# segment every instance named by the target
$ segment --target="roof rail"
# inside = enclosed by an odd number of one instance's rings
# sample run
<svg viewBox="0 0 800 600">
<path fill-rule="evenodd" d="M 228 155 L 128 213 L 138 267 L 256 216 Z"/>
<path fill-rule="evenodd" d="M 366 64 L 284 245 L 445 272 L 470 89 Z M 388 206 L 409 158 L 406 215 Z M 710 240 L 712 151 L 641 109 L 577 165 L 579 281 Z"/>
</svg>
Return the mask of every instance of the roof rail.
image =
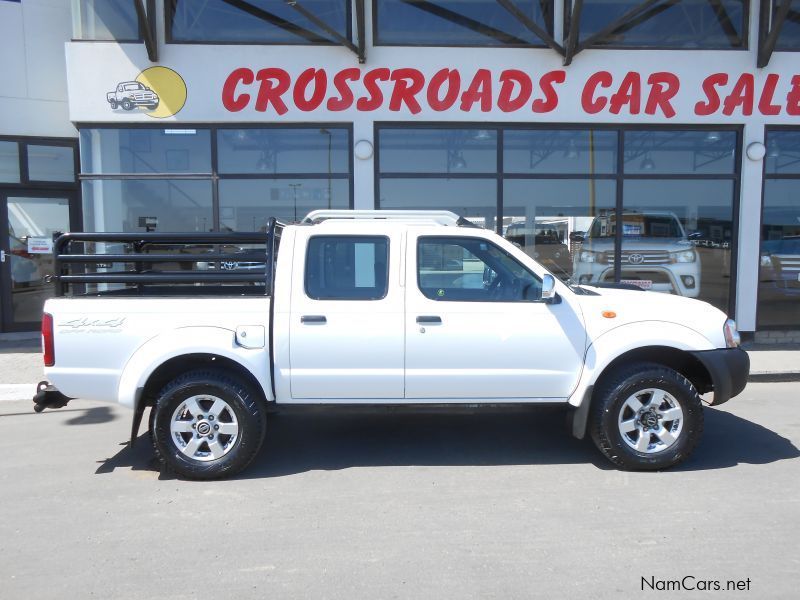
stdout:
<svg viewBox="0 0 800 600">
<path fill-rule="evenodd" d="M 441 210 L 337 210 L 323 209 L 310 212 L 301 222 L 312 224 L 331 219 L 370 220 L 387 220 L 405 222 L 430 222 L 450 226 L 468 226 L 472 224 L 451 211 Z"/>
</svg>

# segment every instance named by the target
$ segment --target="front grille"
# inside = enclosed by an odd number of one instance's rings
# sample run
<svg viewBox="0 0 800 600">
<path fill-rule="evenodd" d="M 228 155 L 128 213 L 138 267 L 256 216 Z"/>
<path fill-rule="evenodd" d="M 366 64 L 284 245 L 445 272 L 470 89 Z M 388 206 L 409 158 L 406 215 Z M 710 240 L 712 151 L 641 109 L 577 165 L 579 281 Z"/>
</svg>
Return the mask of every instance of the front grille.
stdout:
<svg viewBox="0 0 800 600">
<path fill-rule="evenodd" d="M 629 251 L 623 250 L 621 260 L 621 264 L 644 265 L 661 265 L 670 264 L 671 261 L 669 252 L 661 251 Z M 608 254 L 608 262 L 612 264 L 615 258 L 613 254 Z M 631 262 L 631 257 L 635 258 Z M 637 257 L 641 257 L 639 260 Z"/>
<path fill-rule="evenodd" d="M 796 255 L 779 255 L 773 255 L 773 259 L 778 269 L 785 272 L 800 273 L 800 256 Z"/>
</svg>

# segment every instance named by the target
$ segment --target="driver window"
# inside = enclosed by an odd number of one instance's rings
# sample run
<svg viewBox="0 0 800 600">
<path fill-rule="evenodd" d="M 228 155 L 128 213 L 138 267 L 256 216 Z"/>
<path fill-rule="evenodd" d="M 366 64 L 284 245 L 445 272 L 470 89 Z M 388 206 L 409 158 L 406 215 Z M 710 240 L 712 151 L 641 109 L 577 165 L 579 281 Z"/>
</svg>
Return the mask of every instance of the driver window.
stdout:
<svg viewBox="0 0 800 600">
<path fill-rule="evenodd" d="M 498 302 L 536 301 L 541 299 L 541 280 L 499 247 L 483 239 L 464 237 L 422 237 L 418 239 L 417 256 L 418 289 L 429 299 L 440 301 L 473 301 Z"/>
</svg>

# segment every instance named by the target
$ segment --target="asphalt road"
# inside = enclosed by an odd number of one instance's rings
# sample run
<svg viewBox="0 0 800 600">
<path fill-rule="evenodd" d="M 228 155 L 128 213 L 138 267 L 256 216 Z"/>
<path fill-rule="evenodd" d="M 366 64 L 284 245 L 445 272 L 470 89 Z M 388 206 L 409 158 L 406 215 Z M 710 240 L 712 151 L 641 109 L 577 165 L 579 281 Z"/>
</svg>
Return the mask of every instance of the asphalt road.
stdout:
<svg viewBox="0 0 800 600">
<path fill-rule="evenodd" d="M 566 436 L 559 414 L 278 415 L 270 421 L 267 443 L 255 465 L 235 480 L 202 483 L 181 481 L 158 472 L 144 434 L 133 449 L 126 448 L 131 413 L 115 407 L 78 401 L 59 411 L 33 414 L 29 401 L 0 403 L 0 599 L 77 598 L 336 598 L 708 598 L 796 598 L 800 582 L 800 421 L 798 383 L 754 384 L 724 407 L 706 410 L 706 435 L 691 461 L 676 470 L 660 473 L 629 473 L 612 470 L 592 446 Z M 652 591 L 643 581 L 683 580 L 689 586 L 704 580 L 740 580 L 750 591 L 686 592 Z"/>
</svg>

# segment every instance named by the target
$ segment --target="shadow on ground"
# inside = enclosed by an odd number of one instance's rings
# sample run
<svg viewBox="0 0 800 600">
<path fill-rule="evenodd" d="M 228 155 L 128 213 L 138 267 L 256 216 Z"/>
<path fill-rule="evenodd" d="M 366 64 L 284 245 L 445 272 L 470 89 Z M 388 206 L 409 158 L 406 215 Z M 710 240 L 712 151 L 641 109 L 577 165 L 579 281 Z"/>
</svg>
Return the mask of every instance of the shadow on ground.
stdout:
<svg viewBox="0 0 800 600">
<path fill-rule="evenodd" d="M 109 406 L 101 406 L 83 410 L 81 414 L 68 419 L 65 423 L 67 425 L 81 425 L 100 424 L 112 421 L 117 418 Z"/>
<path fill-rule="evenodd" d="M 486 412 L 472 413 L 385 413 L 366 414 L 330 413 L 278 414 L 270 418 L 264 448 L 251 466 L 237 478 L 264 478 L 289 475 L 315 470 L 337 470 L 351 467 L 431 465 L 444 466 L 568 464 L 590 463 L 602 470 L 613 468 L 588 440 L 578 441 L 566 432 L 563 412 Z M 723 411 L 706 409 L 706 434 L 691 459 L 678 468 L 683 471 L 729 468 L 741 463 L 765 464 L 800 456 L 800 451 L 787 439 L 764 427 Z M 160 471 L 154 458 L 148 434 L 139 436 L 134 447 L 125 446 L 114 456 L 103 461 L 96 473 L 109 473 L 118 467 L 139 470 Z"/>
</svg>

